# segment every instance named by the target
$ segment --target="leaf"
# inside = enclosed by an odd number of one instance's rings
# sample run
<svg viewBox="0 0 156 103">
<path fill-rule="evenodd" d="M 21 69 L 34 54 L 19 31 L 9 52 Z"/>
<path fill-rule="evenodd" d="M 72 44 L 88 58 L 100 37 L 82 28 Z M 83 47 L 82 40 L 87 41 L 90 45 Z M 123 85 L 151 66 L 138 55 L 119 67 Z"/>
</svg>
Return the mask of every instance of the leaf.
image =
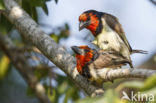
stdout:
<svg viewBox="0 0 156 103">
<path fill-rule="evenodd" d="M 41 7 L 46 14 L 47 16 L 48 14 L 48 9 L 46 3 L 47 0 L 28 0 L 28 1 L 31 6 L 31 7 L 35 8 L 33 7 L 37 8 L 35 7 Z"/>
<path fill-rule="evenodd" d="M 31 6 L 35 7 L 40 6 L 42 6 L 45 1 L 46 0 L 27 0 L 31 5 Z"/>
<path fill-rule="evenodd" d="M 42 7 L 42 8 L 47 16 L 48 14 L 48 9 L 46 3 L 45 2 L 43 6 Z"/>
<path fill-rule="evenodd" d="M 58 35 L 52 34 L 50 34 L 50 36 L 57 44 L 59 42 L 59 38 Z"/>
<path fill-rule="evenodd" d="M 67 89 L 68 87 L 68 85 L 66 81 L 65 81 L 61 84 L 59 84 L 58 89 L 59 94 L 63 94 Z"/>
<path fill-rule="evenodd" d="M 0 10 L 4 10 L 5 8 L 3 1 L 4 0 L 0 0 Z"/>
<path fill-rule="evenodd" d="M 43 68 L 40 64 L 34 72 L 36 77 L 40 80 L 43 78 L 48 76 L 48 70 L 46 69 L 44 69 L 44 66 Z"/>
<path fill-rule="evenodd" d="M 27 87 L 26 93 L 27 95 L 28 96 L 32 98 L 35 97 L 35 93 L 33 91 L 30 87 Z"/>
<path fill-rule="evenodd" d="M 106 91 L 104 96 L 100 97 L 92 98 L 87 98 L 76 101 L 76 103 L 126 103 L 126 101 L 119 100 L 121 99 L 118 97 L 116 92 L 110 89 Z"/>
<path fill-rule="evenodd" d="M 56 91 L 53 87 L 52 91 L 52 95 L 51 93 L 51 89 L 50 91 L 51 88 L 48 88 L 48 96 L 50 100 L 50 101 L 54 101 L 56 97 Z"/>
<path fill-rule="evenodd" d="M 25 11 L 36 21 L 38 21 L 38 17 L 36 9 L 36 7 L 31 5 L 33 4 L 29 2 L 30 1 L 24 0 L 22 2 L 22 6 Z"/>
<path fill-rule="evenodd" d="M 2 15 L 0 15 L 0 32 L 3 34 L 7 34 L 11 31 L 12 27 L 12 24 L 6 19 L 7 18 Z"/>
<path fill-rule="evenodd" d="M 143 87 L 144 86 L 144 82 L 140 81 L 127 81 L 129 82 L 125 82 L 119 85 L 117 88 L 118 91 L 122 90 L 124 88 L 132 88 L 139 89 Z"/>
<path fill-rule="evenodd" d="M 146 90 L 156 87 L 156 75 L 154 75 L 145 80 L 144 85 L 141 89 L 142 90 Z"/>
<path fill-rule="evenodd" d="M 156 87 L 154 88 L 152 88 L 148 90 L 141 92 L 141 94 L 148 94 L 146 95 L 153 94 L 151 95 L 156 96 Z"/>
<path fill-rule="evenodd" d="M 73 90 L 73 88 L 69 88 L 66 93 L 65 95 L 64 102 L 65 103 L 67 103 L 72 94 Z"/>
<path fill-rule="evenodd" d="M 4 57 L 3 55 L 0 61 L 0 79 L 3 79 L 7 72 L 9 67 L 10 61 L 8 57 L 4 55 Z"/>
<path fill-rule="evenodd" d="M 56 5 L 58 2 L 58 0 L 55 0 Z"/>
</svg>

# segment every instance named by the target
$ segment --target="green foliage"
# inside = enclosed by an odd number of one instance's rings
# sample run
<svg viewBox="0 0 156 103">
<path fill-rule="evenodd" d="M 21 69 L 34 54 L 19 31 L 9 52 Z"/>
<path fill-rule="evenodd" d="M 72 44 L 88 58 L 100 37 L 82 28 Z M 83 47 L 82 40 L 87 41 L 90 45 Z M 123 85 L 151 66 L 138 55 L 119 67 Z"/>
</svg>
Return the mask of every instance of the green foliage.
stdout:
<svg viewBox="0 0 156 103">
<path fill-rule="evenodd" d="M 39 79 L 37 80 L 40 80 L 48 76 L 49 70 L 45 68 L 40 65 L 39 65 L 35 71 L 34 72 L 35 76 Z"/>
<path fill-rule="evenodd" d="M 63 101 L 65 102 L 63 103 L 67 103 L 69 99 L 73 100 L 74 101 L 78 99 L 79 97 L 80 99 L 78 92 L 79 94 L 79 90 L 73 85 L 72 84 L 71 81 L 68 80 L 67 77 L 58 75 L 57 81 L 58 85 L 57 87 L 52 87 L 46 84 L 44 84 L 45 90 L 46 88 L 46 93 L 51 101 L 55 103 L 58 103 L 59 97 L 65 95 L 65 97 Z M 33 91 L 29 86 L 27 89 L 27 95 L 30 97 L 35 97 L 35 95 Z M 69 85 L 70 83 L 71 85 Z"/>
<path fill-rule="evenodd" d="M 93 98 L 87 98 L 80 100 L 76 101 L 76 103 L 126 103 L 126 101 L 121 101 L 117 94 L 114 90 L 110 89 L 106 91 L 104 95 L 105 96 Z"/>
<path fill-rule="evenodd" d="M 26 93 L 27 95 L 28 96 L 32 98 L 35 97 L 35 94 L 32 89 L 33 88 L 27 87 Z"/>
<path fill-rule="evenodd" d="M 9 68 L 10 62 L 9 58 L 7 56 L 3 55 L 0 59 L 0 80 L 4 78 L 7 73 Z"/>
<path fill-rule="evenodd" d="M 70 99 L 74 101 L 80 98 L 79 93 L 79 91 L 71 81 L 72 80 L 68 80 L 68 78 L 64 76 L 58 76 L 57 80 L 58 86 L 55 90 L 56 90 L 56 97 L 54 102 L 57 103 L 58 103 L 58 100 L 61 95 L 65 95 L 65 97 L 63 101 L 65 102 L 63 103 L 67 103 L 69 101 L 67 100 L 71 100 Z"/>
<path fill-rule="evenodd" d="M 12 25 L 2 14 L 0 17 L 0 32 L 3 34 L 8 34 L 11 30 L 13 26 Z"/>
<path fill-rule="evenodd" d="M 47 1 L 49 1 L 49 0 L 23 0 L 23 6 L 27 6 L 26 8 L 23 9 L 29 9 L 31 12 L 33 16 L 33 13 L 34 13 L 33 9 L 36 9 L 36 7 L 41 7 L 48 16 L 48 9 L 46 3 Z M 27 3 L 25 4 L 25 3 Z M 28 4 L 26 5 L 26 4 Z M 29 6 L 28 6 L 29 5 Z M 31 10 L 32 10 L 32 11 Z M 35 11 L 36 11 L 36 10 Z M 28 12 L 28 11 L 27 11 Z M 30 13 L 30 12 L 29 12 Z"/>
<path fill-rule="evenodd" d="M 0 0 L 0 10 L 4 10 L 5 9 L 4 5 L 3 0 Z"/>
<path fill-rule="evenodd" d="M 125 87 L 137 89 L 143 91 L 149 90 L 156 87 L 156 75 L 152 75 L 151 77 L 147 78 L 144 82 L 142 81 L 133 81 L 125 82 L 121 84 L 119 84 L 123 87 L 121 88 Z"/>
<path fill-rule="evenodd" d="M 51 1 L 49 0 L 17 0 L 17 1 L 22 8 L 37 22 L 38 20 L 38 16 L 37 12 L 36 7 L 41 7 L 47 16 L 48 14 L 48 9 L 46 3 L 47 1 Z M 11 24 L 4 16 L 0 14 L 0 31 L 2 34 L 6 34 L 10 33 L 13 28 L 13 26 Z M 5 9 L 4 5 L 3 0 L 0 0 L 0 10 L 1 10 Z M 56 3 L 59 1 L 55 1 Z"/>
<path fill-rule="evenodd" d="M 156 87 L 156 75 L 154 75 L 150 77 L 144 82 L 143 88 L 142 86 L 141 90 L 145 91 L 143 90 L 148 90 Z"/>
<path fill-rule="evenodd" d="M 51 38 L 53 38 L 53 40 L 57 43 L 59 43 L 61 39 L 67 39 L 70 35 L 69 29 L 70 30 L 68 23 L 67 25 L 67 23 L 62 27 L 58 27 L 56 31 L 59 31 L 59 34 L 54 33 L 54 32 L 50 34 Z"/>
<path fill-rule="evenodd" d="M 125 100 L 121 100 L 119 97 L 119 91 L 122 92 L 123 88 L 133 88 L 133 90 L 135 89 L 137 95 L 137 96 L 140 95 L 146 94 L 148 95 L 146 96 L 151 96 L 147 94 L 150 94 L 154 95 L 155 99 L 156 97 L 156 75 L 154 75 L 148 78 L 144 81 L 129 81 L 119 84 L 116 89 L 112 89 L 112 86 L 110 89 L 106 89 L 104 95 L 102 97 L 90 98 L 88 97 L 84 99 L 80 99 L 75 102 L 78 103 L 137 103 L 139 102 Z M 145 101 L 142 103 L 155 103 L 155 101 Z M 137 94 L 138 93 L 139 91 L 139 94 Z M 120 91 L 119 89 L 120 87 Z M 140 101 L 139 103 L 141 103 Z"/>
<path fill-rule="evenodd" d="M 141 81 L 127 81 L 129 82 L 125 82 L 119 85 L 122 87 L 119 89 L 125 88 L 123 87 L 130 88 L 139 89 L 143 87 L 144 83 Z"/>
</svg>

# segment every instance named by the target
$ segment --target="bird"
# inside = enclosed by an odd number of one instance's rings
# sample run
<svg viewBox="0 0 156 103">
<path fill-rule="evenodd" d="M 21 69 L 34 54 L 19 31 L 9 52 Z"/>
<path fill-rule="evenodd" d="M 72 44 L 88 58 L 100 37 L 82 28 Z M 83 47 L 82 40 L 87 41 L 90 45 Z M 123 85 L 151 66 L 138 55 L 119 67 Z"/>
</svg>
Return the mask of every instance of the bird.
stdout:
<svg viewBox="0 0 156 103">
<path fill-rule="evenodd" d="M 106 69 L 117 68 L 130 63 L 130 61 L 118 53 L 113 51 L 105 51 L 101 49 L 99 50 L 93 49 L 89 47 L 86 45 L 82 45 L 80 46 L 73 46 L 71 47 L 74 52 L 76 55 L 75 54 L 76 60 L 77 65 L 76 63 L 77 70 L 79 73 L 81 75 L 86 78 L 92 82 L 95 82 L 95 84 L 100 85 L 101 85 L 103 80 L 101 79 L 97 73 L 98 73 L 97 71 L 101 69 Z"/>
<path fill-rule="evenodd" d="M 115 51 L 119 53 L 131 62 L 130 65 L 131 68 L 133 68 L 133 65 L 131 60 L 130 55 L 134 53 L 138 53 L 147 54 L 147 51 L 141 50 L 133 50 L 130 45 L 125 35 L 125 33 L 122 27 L 122 26 L 117 18 L 117 17 L 114 16 L 110 14 L 104 12 L 100 12 L 95 10 L 88 10 L 84 12 L 79 16 L 79 30 L 81 30 L 85 28 L 91 31 L 91 32 L 95 38 L 93 42 L 92 43 L 98 47 L 98 48 L 109 51 L 111 50 Z"/>
</svg>

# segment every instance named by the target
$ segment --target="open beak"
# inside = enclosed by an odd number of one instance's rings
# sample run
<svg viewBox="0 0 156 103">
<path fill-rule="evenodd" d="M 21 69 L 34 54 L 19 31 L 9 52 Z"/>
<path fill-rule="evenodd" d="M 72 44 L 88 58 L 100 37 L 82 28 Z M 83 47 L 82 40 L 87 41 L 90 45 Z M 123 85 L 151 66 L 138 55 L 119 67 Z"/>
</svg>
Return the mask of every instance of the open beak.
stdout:
<svg viewBox="0 0 156 103">
<path fill-rule="evenodd" d="M 82 22 L 82 20 L 79 24 L 79 31 L 80 31 L 89 25 L 90 25 L 90 21 Z"/>
<path fill-rule="evenodd" d="M 71 47 L 72 49 L 75 53 L 80 55 L 81 53 L 81 49 L 80 48 L 76 46 L 73 46 Z"/>
</svg>

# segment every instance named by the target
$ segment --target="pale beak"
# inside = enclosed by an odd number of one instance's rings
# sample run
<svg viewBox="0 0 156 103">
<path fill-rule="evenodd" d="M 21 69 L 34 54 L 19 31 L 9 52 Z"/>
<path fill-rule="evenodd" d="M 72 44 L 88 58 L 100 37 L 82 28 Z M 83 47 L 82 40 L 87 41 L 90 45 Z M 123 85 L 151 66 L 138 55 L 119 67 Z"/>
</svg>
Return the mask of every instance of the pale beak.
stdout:
<svg viewBox="0 0 156 103">
<path fill-rule="evenodd" d="M 77 54 L 81 55 L 82 53 L 80 48 L 76 46 L 73 46 L 71 47 L 73 51 Z"/>
<path fill-rule="evenodd" d="M 80 31 L 89 25 L 90 25 L 90 21 L 82 22 L 82 20 L 79 24 L 79 31 Z"/>
</svg>

